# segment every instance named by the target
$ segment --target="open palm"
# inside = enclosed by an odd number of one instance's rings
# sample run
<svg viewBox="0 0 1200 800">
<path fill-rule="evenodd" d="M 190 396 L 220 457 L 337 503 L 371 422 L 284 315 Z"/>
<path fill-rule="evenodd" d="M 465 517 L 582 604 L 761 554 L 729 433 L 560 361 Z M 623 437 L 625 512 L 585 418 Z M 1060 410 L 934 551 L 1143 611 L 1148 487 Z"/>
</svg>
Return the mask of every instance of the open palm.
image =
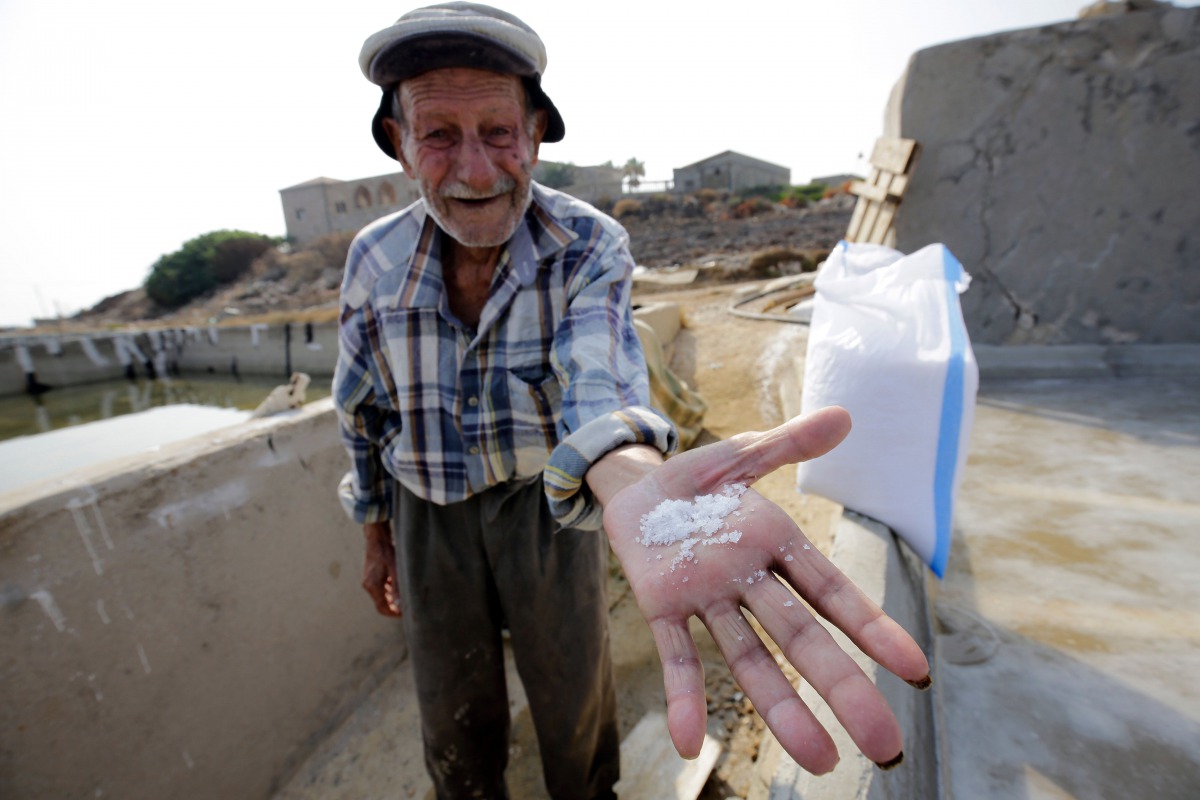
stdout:
<svg viewBox="0 0 1200 800">
<path fill-rule="evenodd" d="M 643 518 L 666 500 L 692 501 L 707 495 L 732 495 L 782 465 L 816 457 L 835 447 L 849 431 L 849 417 L 843 409 L 829 408 L 766 432 L 747 433 L 676 456 L 615 495 L 606 506 L 605 527 L 643 614 L 651 628 L 663 666 L 670 733 L 678 751 L 687 758 L 698 755 L 705 731 L 706 709 L 702 663 L 687 624 L 694 615 L 706 625 L 733 674 L 782 746 L 801 766 L 817 774 L 831 770 L 839 760 L 833 740 L 802 701 L 744 615 L 747 608 L 799 672 L 826 701 L 863 754 L 880 765 L 895 761 L 903 750 L 900 729 L 883 696 L 810 612 L 808 606 L 840 628 L 863 652 L 900 677 L 913 683 L 928 682 L 928 663 L 918 644 L 815 548 L 782 509 L 749 488 L 713 535 L 691 534 L 692 542 L 648 546 L 644 541 L 655 529 L 643 530 Z"/>
</svg>

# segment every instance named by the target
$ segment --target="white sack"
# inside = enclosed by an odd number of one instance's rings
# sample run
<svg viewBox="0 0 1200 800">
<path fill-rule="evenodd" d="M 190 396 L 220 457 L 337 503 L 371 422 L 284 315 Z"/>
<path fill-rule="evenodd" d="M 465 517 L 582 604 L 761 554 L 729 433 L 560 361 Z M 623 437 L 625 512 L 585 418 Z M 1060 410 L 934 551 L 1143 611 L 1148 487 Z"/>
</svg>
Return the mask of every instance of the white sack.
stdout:
<svg viewBox="0 0 1200 800">
<path fill-rule="evenodd" d="M 978 369 L 965 327 L 958 296 L 971 282 L 958 260 L 941 244 L 931 245 L 909 256 L 885 246 L 840 243 L 819 272 L 808 346 L 801 407 L 806 412 L 837 404 L 849 410 L 854 425 L 844 443 L 823 457 L 798 465 L 798 486 L 802 491 L 820 494 L 890 526 L 942 577 L 949 555 L 954 503 L 966 457 L 978 383 Z"/>
</svg>

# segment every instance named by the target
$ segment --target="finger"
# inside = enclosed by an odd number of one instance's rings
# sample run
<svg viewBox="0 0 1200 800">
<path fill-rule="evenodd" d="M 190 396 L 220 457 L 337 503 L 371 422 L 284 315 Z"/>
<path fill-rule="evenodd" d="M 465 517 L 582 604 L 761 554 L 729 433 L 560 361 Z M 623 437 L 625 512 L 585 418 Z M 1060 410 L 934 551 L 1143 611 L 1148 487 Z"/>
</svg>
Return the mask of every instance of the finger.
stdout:
<svg viewBox="0 0 1200 800">
<path fill-rule="evenodd" d="M 929 677 L 929 663 L 922 649 L 905 630 L 872 601 L 843 573 L 815 548 L 803 549 L 802 543 L 788 544 L 776 563 L 787 580 L 821 616 L 829 620 L 849 637 L 865 654 L 897 676 L 913 684 L 925 684 Z"/>
<path fill-rule="evenodd" d="M 399 600 L 399 595 L 394 576 L 389 576 L 386 581 L 384 587 L 384 594 L 390 614 L 399 617 L 402 611 Z"/>
<path fill-rule="evenodd" d="M 789 661 L 825 700 L 850 737 L 865 756 L 879 764 L 891 762 L 902 752 L 903 739 L 899 724 L 883 696 L 858 665 L 782 583 L 772 579 L 759 582 L 748 591 L 749 606 L 758 621 L 785 654 Z"/>
<path fill-rule="evenodd" d="M 735 448 L 736 460 L 748 476 L 764 476 L 785 465 L 813 459 L 825 454 L 842 442 L 850 431 L 851 423 L 849 414 L 843 408 L 831 406 L 804 416 L 795 417 L 768 431 L 742 434 L 728 440 Z"/>
<path fill-rule="evenodd" d="M 399 616 L 399 610 L 398 606 L 394 609 L 388 599 L 386 586 L 387 582 L 386 571 L 369 561 L 364 567 L 363 579 L 361 585 L 371 598 L 378 613 L 387 616 Z"/>
<path fill-rule="evenodd" d="M 797 763 L 814 774 L 825 774 L 835 767 L 839 758 L 836 747 L 831 737 L 800 698 L 795 689 L 782 673 L 774 659 L 738 607 L 732 605 L 704 619 L 732 673 L 776 738 Z"/>
<path fill-rule="evenodd" d="M 664 685 L 667 703 L 667 722 L 673 743 L 681 756 L 688 759 L 696 758 L 700 754 L 706 728 L 707 710 L 704 686 L 703 666 L 685 618 L 662 618 L 650 623 L 651 628 L 663 667 Z"/>
<path fill-rule="evenodd" d="M 385 581 L 385 595 L 390 609 L 396 617 L 401 615 L 401 608 L 399 598 L 399 591 L 398 587 L 399 583 L 397 566 L 394 551 L 391 557 L 386 562 L 387 577 Z"/>
</svg>

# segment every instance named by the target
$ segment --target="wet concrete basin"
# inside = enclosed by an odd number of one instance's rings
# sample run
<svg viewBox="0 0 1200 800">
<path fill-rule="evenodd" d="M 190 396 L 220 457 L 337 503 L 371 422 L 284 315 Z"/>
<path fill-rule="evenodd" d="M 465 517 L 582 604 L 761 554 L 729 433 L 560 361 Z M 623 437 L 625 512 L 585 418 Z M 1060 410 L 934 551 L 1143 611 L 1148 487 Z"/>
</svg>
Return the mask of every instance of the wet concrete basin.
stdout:
<svg viewBox="0 0 1200 800">
<path fill-rule="evenodd" d="M 991 382 L 982 386 L 968 464 L 957 506 L 955 539 L 946 581 L 931 589 L 938 625 L 938 675 L 947 784 L 954 798 L 1200 798 L 1200 530 L 1200 381 L 1177 378 Z"/>
</svg>

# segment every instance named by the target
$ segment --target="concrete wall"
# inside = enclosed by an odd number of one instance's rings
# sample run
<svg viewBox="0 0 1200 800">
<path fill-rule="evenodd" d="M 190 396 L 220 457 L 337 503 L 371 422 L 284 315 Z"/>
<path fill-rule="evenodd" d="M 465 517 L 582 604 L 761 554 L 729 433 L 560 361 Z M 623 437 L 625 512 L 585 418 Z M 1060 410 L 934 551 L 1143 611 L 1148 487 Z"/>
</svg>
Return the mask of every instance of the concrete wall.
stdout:
<svg viewBox="0 0 1200 800">
<path fill-rule="evenodd" d="M 916 139 L 924 148 L 897 220 L 897 248 L 909 253 L 931 242 L 945 242 L 975 279 L 962 301 L 972 341 L 989 344 L 1098 344 L 1200 342 L 1200 190 L 1200 8 L 1172 8 L 1076 22 L 951 43 L 915 53 L 894 93 L 885 124 L 885 134 Z"/>
<path fill-rule="evenodd" d="M 18 357 L 17 346 L 24 345 L 39 382 L 56 388 L 119 379 L 125 375 L 125 362 L 132 362 L 137 377 L 148 377 L 147 359 L 163 375 L 171 365 L 184 374 L 207 373 L 232 374 L 235 361 L 239 375 L 277 376 L 284 380 L 294 371 L 306 372 L 314 378 L 332 377 L 337 355 L 337 323 L 306 323 L 176 329 L 129 334 L 108 334 L 26 337 L 15 337 L 0 342 L 0 396 L 24 393 L 26 389 L 25 370 Z M 123 342 L 137 347 L 134 353 Z"/>
<path fill-rule="evenodd" d="M 377 615 L 360 587 L 361 532 L 343 516 L 333 490 L 347 463 L 337 440 L 331 402 L 325 399 L 283 418 L 250 422 L 210 437 L 165 448 L 154 462 L 139 458 L 0 497 L 0 710 L 0 798 L 128 797 L 189 799 L 268 797 L 320 739 L 405 655 L 398 625 Z"/>
</svg>

